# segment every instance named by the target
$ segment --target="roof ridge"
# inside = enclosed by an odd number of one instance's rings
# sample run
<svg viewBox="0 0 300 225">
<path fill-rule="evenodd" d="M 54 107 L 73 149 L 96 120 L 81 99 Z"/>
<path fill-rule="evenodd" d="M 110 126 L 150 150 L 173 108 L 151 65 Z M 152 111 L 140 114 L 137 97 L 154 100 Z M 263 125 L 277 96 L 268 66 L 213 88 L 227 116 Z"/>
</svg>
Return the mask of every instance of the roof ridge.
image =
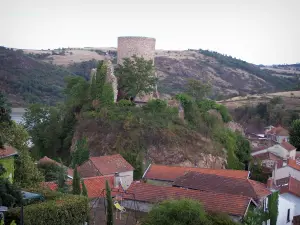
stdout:
<svg viewBox="0 0 300 225">
<path fill-rule="evenodd" d="M 244 170 L 227 169 L 222 169 L 210 168 L 194 167 L 190 167 L 180 166 L 172 165 L 156 164 L 151 164 L 151 166 L 164 166 L 171 167 L 186 168 L 190 168 L 194 169 L 194 168 L 206 170 L 206 169 L 209 170 L 222 170 L 226 171 L 224 170 L 229 171 L 246 171 Z"/>
<path fill-rule="evenodd" d="M 111 177 L 111 178 L 115 176 L 112 175 L 100 175 L 100 176 L 86 177 L 81 179 L 86 180 L 98 178 L 107 178 Z"/>
</svg>

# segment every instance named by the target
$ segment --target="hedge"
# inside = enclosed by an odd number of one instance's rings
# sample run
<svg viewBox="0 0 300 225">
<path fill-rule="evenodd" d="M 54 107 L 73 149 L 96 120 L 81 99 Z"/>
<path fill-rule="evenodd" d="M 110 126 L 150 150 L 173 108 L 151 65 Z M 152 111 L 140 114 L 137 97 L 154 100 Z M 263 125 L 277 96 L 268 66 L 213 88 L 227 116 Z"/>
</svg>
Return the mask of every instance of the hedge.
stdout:
<svg viewBox="0 0 300 225">
<path fill-rule="evenodd" d="M 65 196 L 50 201 L 46 201 L 41 203 L 29 205 L 24 207 L 24 224 L 27 225 L 80 225 L 87 221 L 89 212 L 88 203 L 88 199 L 82 196 L 68 195 L 63 195 Z M 9 210 L 6 214 L 5 218 L 5 223 L 9 225 L 12 220 L 15 220 L 17 224 L 20 224 L 20 207 Z"/>
</svg>

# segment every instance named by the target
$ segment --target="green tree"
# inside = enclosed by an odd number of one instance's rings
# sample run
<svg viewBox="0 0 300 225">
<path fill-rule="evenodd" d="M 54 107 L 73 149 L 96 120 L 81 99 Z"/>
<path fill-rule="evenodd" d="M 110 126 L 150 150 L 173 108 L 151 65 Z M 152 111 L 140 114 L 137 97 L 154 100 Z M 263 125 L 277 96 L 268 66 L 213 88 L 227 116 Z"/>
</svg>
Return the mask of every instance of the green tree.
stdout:
<svg viewBox="0 0 300 225">
<path fill-rule="evenodd" d="M 7 144 L 14 147 L 18 150 L 28 149 L 27 148 L 29 139 L 29 135 L 23 125 L 15 123 L 16 122 L 12 121 L 10 126 L 5 126 L 0 130 L 2 130 L 4 139 L 5 139 Z"/>
<path fill-rule="evenodd" d="M 40 182 L 44 181 L 44 177 L 43 176 L 36 166 L 33 159 L 32 159 L 28 150 L 27 149 L 23 149 L 18 151 L 18 157 L 15 162 L 16 166 L 15 168 L 14 179 L 15 183 L 19 185 L 21 187 L 32 187 L 40 185 Z"/>
<path fill-rule="evenodd" d="M 273 192 L 268 198 L 268 206 L 270 222 L 270 225 L 276 225 L 277 221 L 278 213 L 278 203 L 279 193 L 277 192 Z"/>
<path fill-rule="evenodd" d="M 202 206 L 199 202 L 193 200 L 185 199 L 180 200 L 170 200 L 162 202 L 158 205 L 154 206 L 145 219 L 142 223 L 142 225 L 175 225 L 173 224 L 180 225 L 189 225 L 198 224 L 196 225 L 209 224 L 206 218 L 206 214 Z"/>
<path fill-rule="evenodd" d="M 30 105 L 25 113 L 24 117 L 25 121 L 25 127 L 28 131 L 32 141 L 34 145 L 32 150 L 33 154 L 37 159 L 41 157 L 46 156 L 53 158 L 57 158 L 57 152 L 60 148 L 61 144 L 60 136 L 61 132 L 61 116 L 60 112 L 57 108 L 53 107 L 44 106 L 37 104 L 33 104 L 35 105 Z"/>
<path fill-rule="evenodd" d="M 11 108 L 9 104 L 5 95 L 0 91 L 0 128 L 1 126 L 0 133 L 0 148 L 3 148 L 7 140 L 6 141 L 7 136 L 5 131 L 2 130 L 4 129 L 8 129 L 10 126 L 12 121 L 11 120 L 10 114 L 11 112 Z"/>
<path fill-rule="evenodd" d="M 205 84 L 199 80 L 191 79 L 189 79 L 187 84 L 188 86 L 187 94 L 188 94 L 193 97 L 198 101 L 199 101 L 206 97 L 210 94 L 211 90 L 211 85 L 209 84 Z"/>
<path fill-rule="evenodd" d="M 217 213 L 211 213 L 207 215 L 207 218 L 211 225 L 239 225 L 239 223 L 234 222 L 227 214 Z"/>
<path fill-rule="evenodd" d="M 45 178 L 45 179 L 46 182 L 50 181 L 54 181 L 58 179 L 58 175 L 60 170 L 60 166 L 54 163 L 41 163 L 43 164 L 38 164 L 38 168 Z"/>
<path fill-rule="evenodd" d="M 84 78 L 77 76 L 70 76 L 65 78 L 66 84 L 67 84 L 65 90 L 64 88 L 64 92 L 66 96 L 66 102 L 65 102 L 68 106 L 77 107 L 81 108 L 82 106 L 86 101 L 88 96 L 89 84 Z"/>
<path fill-rule="evenodd" d="M 100 97 L 100 106 L 111 106 L 114 102 L 114 94 L 112 86 L 110 83 L 105 83 L 103 87 L 102 94 Z"/>
<path fill-rule="evenodd" d="M 82 138 L 84 139 L 77 140 L 76 144 L 75 149 L 72 153 L 72 164 L 71 162 L 72 168 L 75 168 L 76 165 L 79 166 L 83 163 L 89 159 L 89 153 L 88 146 L 86 138 Z"/>
<path fill-rule="evenodd" d="M 236 144 L 236 149 L 235 153 L 239 160 L 239 161 L 244 163 L 249 161 L 251 156 L 251 149 L 249 141 L 241 134 L 236 132 L 235 134 Z"/>
<path fill-rule="evenodd" d="M 300 119 L 296 119 L 298 120 L 294 120 L 292 123 L 290 131 L 290 143 L 298 149 L 296 150 L 300 150 Z"/>
<path fill-rule="evenodd" d="M 106 181 L 106 192 L 107 208 L 107 215 L 106 222 L 107 220 L 107 225 L 112 225 L 114 224 L 113 209 L 113 204 L 112 200 L 111 191 L 108 181 Z"/>
<path fill-rule="evenodd" d="M 82 195 L 86 197 L 88 197 L 88 194 L 87 189 L 84 183 L 84 180 L 81 180 L 82 191 Z"/>
<path fill-rule="evenodd" d="M 75 167 L 73 175 L 72 186 L 72 193 L 75 195 L 80 195 L 81 193 L 80 182 L 80 178 L 79 174 L 77 170 L 77 167 Z"/>
<path fill-rule="evenodd" d="M 250 162 L 250 173 L 251 179 L 264 183 L 266 183 L 270 175 L 271 177 L 272 175 L 271 173 L 269 174 L 263 171 L 262 164 L 263 163 L 259 160 L 254 160 Z"/>
<path fill-rule="evenodd" d="M 60 168 L 58 175 L 58 178 L 56 182 L 58 186 L 58 191 L 62 192 L 63 193 L 69 192 L 68 191 L 68 185 L 66 184 L 67 178 L 67 169 L 63 166 L 62 162 Z"/>
<path fill-rule="evenodd" d="M 264 212 L 262 208 L 257 208 L 249 207 L 249 209 L 246 216 L 244 217 L 243 221 L 243 225 L 254 225 L 263 224 L 263 222 L 267 220 L 268 215 Z"/>
<path fill-rule="evenodd" d="M 1 177 L 6 171 L 2 164 L 0 164 L 0 205 L 2 206 L 11 207 L 18 206 L 21 204 L 22 200 L 22 195 L 19 188 L 14 184 L 11 184 L 9 180 L 6 178 Z"/>
<path fill-rule="evenodd" d="M 125 58 L 122 64 L 119 64 L 115 71 L 115 74 L 118 79 L 118 87 L 121 93 L 123 93 L 123 98 L 135 98 L 139 94 L 143 94 L 141 93 L 147 94 L 154 90 L 157 80 L 155 76 L 155 69 L 152 60 L 146 60 L 141 57 L 134 56 L 131 58 Z"/>
<path fill-rule="evenodd" d="M 95 84 L 96 82 L 96 94 L 95 92 L 96 99 L 100 100 L 100 99 L 102 95 L 104 86 L 106 81 L 107 71 L 107 67 L 104 61 L 100 61 L 97 68 L 96 77 Z"/>
</svg>

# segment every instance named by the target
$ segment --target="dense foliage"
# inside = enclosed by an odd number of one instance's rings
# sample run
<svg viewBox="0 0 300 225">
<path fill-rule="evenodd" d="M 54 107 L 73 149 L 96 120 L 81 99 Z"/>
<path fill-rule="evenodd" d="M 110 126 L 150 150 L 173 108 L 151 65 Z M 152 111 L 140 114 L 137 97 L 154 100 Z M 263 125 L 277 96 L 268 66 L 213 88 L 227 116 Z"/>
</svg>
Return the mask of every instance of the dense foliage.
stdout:
<svg viewBox="0 0 300 225">
<path fill-rule="evenodd" d="M 53 163 L 40 163 L 42 164 L 38 164 L 38 168 L 41 173 L 42 173 L 45 178 L 46 183 L 47 182 L 50 181 L 54 181 L 58 179 L 58 175 L 60 170 L 60 168 L 57 164 Z"/>
<path fill-rule="evenodd" d="M 125 58 L 122 64 L 119 64 L 115 71 L 115 74 L 118 79 L 118 87 L 120 91 L 121 95 L 120 99 L 127 98 L 127 99 L 134 98 L 139 94 L 147 94 L 154 90 L 155 85 L 158 79 L 155 76 L 154 65 L 152 60 L 147 60 L 133 55 L 133 59 Z"/>
<path fill-rule="evenodd" d="M 32 204 L 24 207 L 24 224 L 29 225 L 48 225 L 83 224 L 87 219 L 89 211 L 88 204 L 88 199 L 81 196 L 77 196 L 72 195 L 68 196 L 64 196 L 47 201 L 37 204 Z M 7 212 L 6 218 L 6 222 L 9 224 L 14 219 L 18 225 L 20 221 L 20 208 L 13 208 Z"/>
<path fill-rule="evenodd" d="M 285 109 L 285 106 L 283 101 L 280 97 L 276 97 L 265 103 L 260 103 L 255 106 L 251 106 L 247 105 L 242 107 L 236 108 L 233 113 L 236 121 L 245 124 L 251 124 L 257 127 L 261 127 L 262 128 L 271 124 L 280 124 L 283 126 L 289 127 L 293 120 L 300 119 L 300 113 L 294 110 L 289 110 Z"/>
<path fill-rule="evenodd" d="M 4 167 L 0 163 L 0 204 L 1 206 L 12 207 L 20 205 L 22 201 L 22 195 L 19 188 L 14 184 L 13 184 L 6 178 L 1 177 L 6 171 Z"/>
<path fill-rule="evenodd" d="M 68 70 L 74 74 L 78 75 L 85 78 L 87 80 L 91 79 L 90 78 L 91 71 L 93 68 L 97 68 L 98 63 L 99 62 L 94 59 L 92 60 L 86 61 L 78 63 L 74 63 L 68 66 Z"/>
<path fill-rule="evenodd" d="M 209 214 L 205 212 L 201 204 L 197 201 L 186 199 L 182 199 L 180 200 L 168 200 L 161 203 L 153 207 L 146 218 L 142 221 L 142 225 L 187 225 L 237 225 L 238 223 L 233 222 L 229 216 L 224 214 L 214 213 Z"/>
<path fill-rule="evenodd" d="M 44 178 L 40 171 L 39 171 L 30 155 L 29 151 L 27 149 L 23 150 L 19 150 L 18 153 L 18 157 L 16 160 L 16 165 L 14 178 L 14 182 L 20 186 L 21 187 L 28 187 L 35 186 L 40 184 L 40 182 L 44 181 Z"/>
<path fill-rule="evenodd" d="M 76 165 L 79 166 L 89 159 L 89 152 L 88 148 L 87 139 L 86 138 L 82 138 L 84 139 L 77 140 L 75 148 L 75 150 L 71 153 L 72 159 L 71 165 L 73 169 L 74 167 L 75 169 Z"/>
<path fill-rule="evenodd" d="M 55 103 L 63 98 L 62 91 L 64 87 L 64 77 L 72 74 L 70 72 L 57 66 L 34 59 L 20 51 L 15 51 L 11 49 L 0 47 L 0 86 L 4 92 L 10 95 L 10 101 L 15 105 L 33 103 L 55 104 Z"/>
<path fill-rule="evenodd" d="M 80 181 L 80 177 L 78 171 L 77 172 L 77 168 L 76 166 L 73 173 L 72 186 L 72 194 L 76 195 L 80 195 L 81 193 Z"/>
<path fill-rule="evenodd" d="M 298 149 L 296 150 L 300 150 L 300 119 L 296 119 L 298 120 L 294 120 L 291 125 L 290 134 L 289 132 L 290 136 L 290 143 Z"/>
<path fill-rule="evenodd" d="M 5 143 L 7 142 L 7 137 L 6 132 L 3 131 L 3 129 L 9 129 L 11 124 L 11 119 L 10 115 L 11 111 L 11 108 L 6 97 L 2 91 L 0 91 L 0 125 L 2 129 L 0 131 L 0 148 L 3 148 Z"/>
<path fill-rule="evenodd" d="M 270 221 L 270 225 L 276 225 L 277 223 L 277 219 L 279 211 L 278 209 L 278 205 L 279 193 L 277 192 L 273 192 L 268 198 L 268 209 Z"/>
<path fill-rule="evenodd" d="M 208 224 L 206 217 L 206 214 L 202 206 L 199 202 L 186 199 L 181 200 L 173 200 L 165 201 L 153 207 L 146 218 L 142 223 L 144 225 L 189 225 L 195 224 L 200 225 L 204 225 Z"/>
</svg>

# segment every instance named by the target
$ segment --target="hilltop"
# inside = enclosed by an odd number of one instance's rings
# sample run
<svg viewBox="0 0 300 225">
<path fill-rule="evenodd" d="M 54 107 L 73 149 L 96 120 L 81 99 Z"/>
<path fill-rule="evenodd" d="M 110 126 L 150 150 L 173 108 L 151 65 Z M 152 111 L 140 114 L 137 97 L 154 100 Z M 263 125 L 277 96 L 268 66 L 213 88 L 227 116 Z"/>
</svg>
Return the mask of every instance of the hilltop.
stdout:
<svg viewBox="0 0 300 225">
<path fill-rule="evenodd" d="M 290 65 L 266 66 L 259 66 L 221 54 L 204 50 L 193 50 L 177 51 L 157 50 L 155 60 L 156 71 L 159 78 L 158 89 L 162 97 L 167 98 L 171 95 L 184 91 L 184 87 L 188 78 L 198 79 L 202 81 L 211 83 L 213 87 L 213 93 L 211 97 L 217 99 L 222 99 L 234 96 L 290 90 L 296 87 L 297 83 L 298 75 L 300 75 L 299 64 Z M 95 68 L 98 60 L 109 58 L 116 64 L 116 48 L 90 48 L 67 48 L 51 50 L 14 50 L 1 48 L 0 62 L 2 67 L 0 71 L 1 85 L 5 86 L 4 91 L 9 94 L 9 100 L 15 105 L 24 105 L 25 103 L 40 102 L 51 104 L 62 99 L 62 90 L 64 86 L 63 80 L 65 76 L 74 74 L 82 76 L 88 80 L 91 68 Z M 23 77 L 21 81 L 15 77 Z"/>
</svg>

